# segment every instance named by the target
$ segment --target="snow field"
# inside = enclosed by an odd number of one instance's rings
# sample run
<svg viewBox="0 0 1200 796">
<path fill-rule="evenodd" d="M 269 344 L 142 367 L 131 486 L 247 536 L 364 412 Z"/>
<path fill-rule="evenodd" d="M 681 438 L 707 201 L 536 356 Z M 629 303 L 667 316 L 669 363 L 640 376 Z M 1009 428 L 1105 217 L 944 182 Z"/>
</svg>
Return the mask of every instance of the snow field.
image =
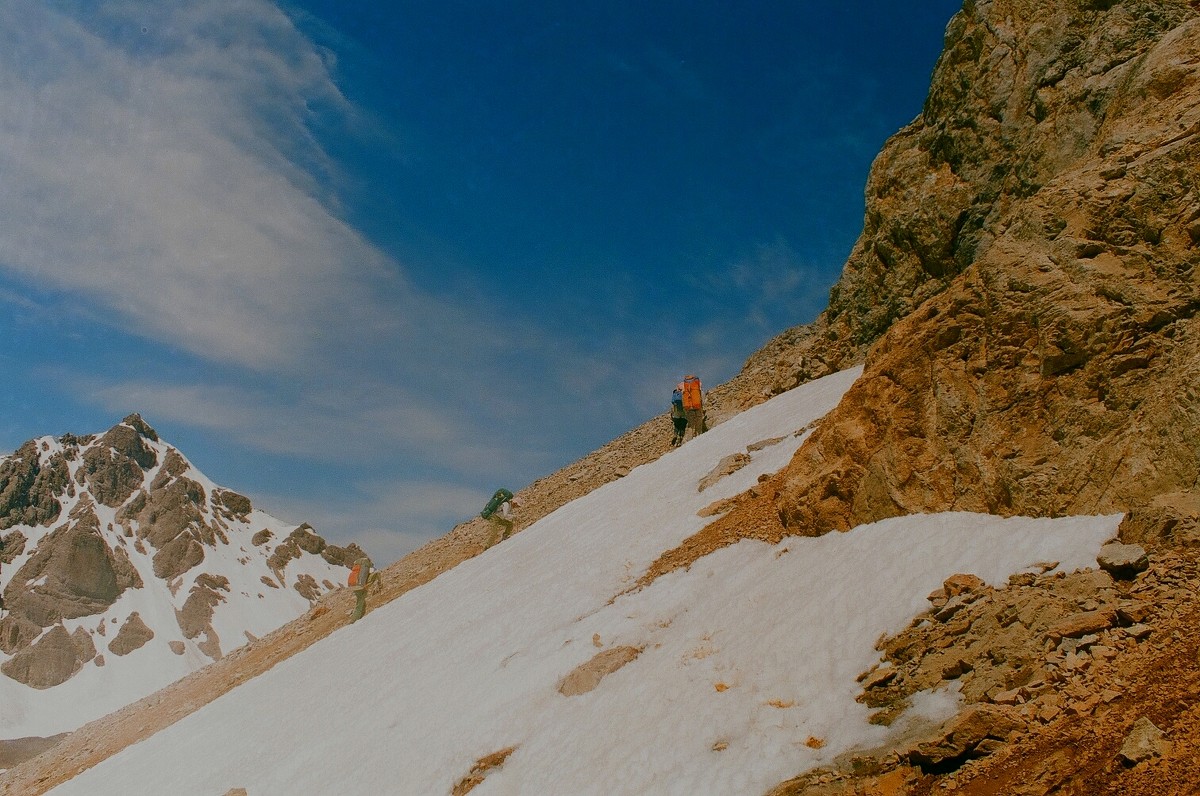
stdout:
<svg viewBox="0 0 1200 796">
<path fill-rule="evenodd" d="M 559 509 L 523 532 L 348 626 L 169 728 L 55 789 L 53 794 L 212 794 L 243 786 L 251 795 L 337 793 L 348 780 L 373 793 L 447 794 L 480 758 L 510 746 L 517 749 L 472 794 L 755 794 L 853 748 L 877 745 L 899 729 L 870 726 L 854 678 L 879 659 L 873 643 L 884 633 L 897 631 L 927 605 L 926 596 L 954 572 L 972 572 L 994 584 L 1041 561 L 1059 561 L 1065 571 L 1093 565 L 1097 548 L 1114 534 L 1119 516 L 1038 520 L 953 514 L 896 518 L 821 538 L 789 538 L 776 545 L 746 540 L 660 578 L 642 591 L 625 592 L 655 559 L 709 523 L 696 510 L 753 486 L 760 474 L 780 470 L 803 441 L 791 434 L 830 410 L 858 375 L 858 369 L 813 382 L 749 410 L 623 478 Z M 561 679 L 604 649 L 625 645 L 641 648 L 641 654 L 587 693 L 567 698 L 557 691 Z M 695 485 L 722 457 L 764 439 L 785 436 L 784 440 L 752 455 L 752 463 L 701 494 Z M 923 700 L 932 719 L 950 714 L 954 696 Z"/>
</svg>

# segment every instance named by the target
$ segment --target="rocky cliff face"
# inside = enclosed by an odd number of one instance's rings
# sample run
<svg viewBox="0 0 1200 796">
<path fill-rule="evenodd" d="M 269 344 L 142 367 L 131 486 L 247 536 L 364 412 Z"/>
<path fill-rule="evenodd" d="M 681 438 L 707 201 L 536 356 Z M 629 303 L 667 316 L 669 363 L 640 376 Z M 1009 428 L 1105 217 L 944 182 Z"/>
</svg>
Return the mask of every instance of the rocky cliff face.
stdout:
<svg viewBox="0 0 1200 796">
<path fill-rule="evenodd" d="M 135 698 L 147 692 L 123 673 L 122 659 L 138 659 L 131 672 L 150 666 L 162 674 L 144 684 L 152 690 L 299 615 L 320 595 L 344 583 L 347 562 L 362 554 L 359 549 L 330 546 L 306 524 L 294 529 L 254 509 L 248 498 L 213 484 L 136 414 L 99 436 L 35 439 L 0 461 L 0 577 L 5 611 L 0 621 L 0 671 L 8 680 L 41 690 L 71 688 L 74 681 L 84 693 L 100 687 Z M 7 711 L 0 723 L 0 737 L 45 734 L 38 729 L 20 727 L 19 711 Z M 0 679 L 0 691 L 11 708 L 7 686 Z"/>
<path fill-rule="evenodd" d="M 868 183 L 865 227 L 825 313 L 814 326 L 778 337 L 747 368 L 775 368 L 775 390 L 866 356 L 866 373 L 840 408 L 799 453 L 776 497 L 776 508 L 787 533 L 817 534 L 903 513 L 957 509 L 1027 515 L 1129 511 L 1126 536 L 1192 535 L 1200 509 L 1200 321 L 1200 7 L 1184 0 L 1100 2 L 968 2 L 951 23 L 922 116 L 891 139 L 875 163 Z"/>
</svg>

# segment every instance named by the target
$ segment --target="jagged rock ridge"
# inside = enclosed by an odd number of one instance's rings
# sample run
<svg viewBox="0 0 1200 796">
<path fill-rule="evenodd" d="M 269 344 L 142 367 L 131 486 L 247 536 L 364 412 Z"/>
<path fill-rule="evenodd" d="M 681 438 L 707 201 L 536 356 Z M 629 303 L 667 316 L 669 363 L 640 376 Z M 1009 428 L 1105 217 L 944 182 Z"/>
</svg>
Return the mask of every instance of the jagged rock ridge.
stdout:
<svg viewBox="0 0 1200 796">
<path fill-rule="evenodd" d="M 248 498 L 212 483 L 136 414 L 101 435 L 33 439 L 0 461 L 0 578 L 5 610 L 0 622 L 0 674 L 33 689 L 59 689 L 89 670 L 102 670 L 101 684 L 120 677 L 118 659 L 137 654 L 157 655 L 175 663 L 164 667 L 165 684 L 303 612 L 315 599 L 344 582 L 346 565 L 363 551 L 329 545 L 306 524 L 293 528 L 255 509 Z M 7 723 L 0 730 L 3 737 L 43 734 Z"/>
</svg>

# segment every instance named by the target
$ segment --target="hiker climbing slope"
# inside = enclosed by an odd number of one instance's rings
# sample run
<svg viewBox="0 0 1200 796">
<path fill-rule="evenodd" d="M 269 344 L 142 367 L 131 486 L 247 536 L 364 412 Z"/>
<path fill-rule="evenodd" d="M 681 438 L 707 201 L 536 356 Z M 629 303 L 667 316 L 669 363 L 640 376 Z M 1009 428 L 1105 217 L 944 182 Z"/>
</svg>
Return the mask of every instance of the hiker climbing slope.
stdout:
<svg viewBox="0 0 1200 796">
<path fill-rule="evenodd" d="M 351 619 L 352 624 L 365 615 L 367 594 L 368 588 L 378 583 L 380 579 L 380 573 L 371 571 L 371 563 L 369 559 L 364 557 L 357 560 L 352 569 L 348 579 L 348 584 L 354 592 L 357 601 Z"/>
<path fill-rule="evenodd" d="M 498 534 L 501 540 L 507 539 L 513 529 L 514 523 L 513 510 L 519 503 L 508 489 L 502 488 L 496 491 L 480 514 L 482 518 L 488 520 L 492 527 L 486 545 L 490 547 L 496 543 Z"/>
</svg>

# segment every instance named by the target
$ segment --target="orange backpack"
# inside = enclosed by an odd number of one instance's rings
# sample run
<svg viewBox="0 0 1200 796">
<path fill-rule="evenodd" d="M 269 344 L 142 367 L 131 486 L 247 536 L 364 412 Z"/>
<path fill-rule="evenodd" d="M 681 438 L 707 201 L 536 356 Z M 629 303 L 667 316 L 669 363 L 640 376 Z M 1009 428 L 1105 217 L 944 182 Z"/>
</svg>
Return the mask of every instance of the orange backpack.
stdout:
<svg viewBox="0 0 1200 796">
<path fill-rule="evenodd" d="M 353 587 L 359 585 L 358 580 L 361 570 L 361 565 L 356 563 L 351 570 L 348 580 L 348 586 Z"/>
<path fill-rule="evenodd" d="M 693 375 L 685 376 L 683 383 L 683 405 L 685 409 L 692 410 L 697 410 L 702 408 L 702 400 L 701 383 L 699 379 Z"/>
</svg>

